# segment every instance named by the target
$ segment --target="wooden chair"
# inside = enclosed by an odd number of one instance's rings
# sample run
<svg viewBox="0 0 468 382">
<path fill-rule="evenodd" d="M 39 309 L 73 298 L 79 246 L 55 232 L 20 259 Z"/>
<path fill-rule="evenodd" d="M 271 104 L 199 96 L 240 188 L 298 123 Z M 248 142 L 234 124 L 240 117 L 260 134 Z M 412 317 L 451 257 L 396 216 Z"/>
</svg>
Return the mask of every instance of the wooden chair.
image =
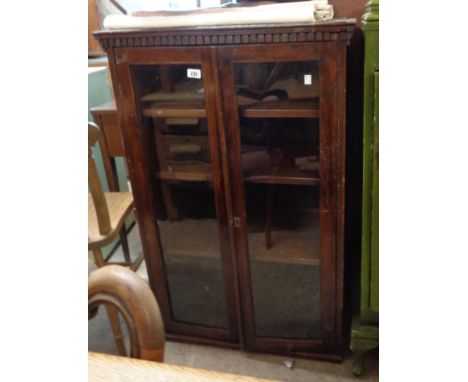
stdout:
<svg viewBox="0 0 468 382">
<path fill-rule="evenodd" d="M 145 281 L 138 276 L 134 271 L 119 265 L 108 265 L 91 272 L 88 279 L 88 305 L 89 319 L 96 314 L 98 304 L 105 304 L 111 306 L 122 314 L 127 324 L 130 342 L 130 357 L 159 362 L 163 362 L 165 338 L 163 321 L 157 301 L 153 293 Z"/>
<path fill-rule="evenodd" d="M 135 271 L 143 260 L 143 253 L 139 254 L 135 261 L 131 261 L 127 238 L 127 234 L 125 228 L 125 220 L 134 210 L 134 206 L 133 197 L 131 192 L 118 192 L 117 183 L 113 175 L 111 164 L 105 140 L 99 128 L 96 124 L 88 122 L 88 185 L 89 189 L 88 204 L 88 250 L 92 250 L 96 264 L 99 267 L 111 263 L 103 258 L 101 248 L 110 243 L 119 236 L 124 255 L 125 261 L 116 264 L 129 266 Z M 99 146 L 107 180 L 110 192 L 104 192 L 101 181 L 100 181 L 91 148 L 95 146 L 97 143 Z"/>
</svg>

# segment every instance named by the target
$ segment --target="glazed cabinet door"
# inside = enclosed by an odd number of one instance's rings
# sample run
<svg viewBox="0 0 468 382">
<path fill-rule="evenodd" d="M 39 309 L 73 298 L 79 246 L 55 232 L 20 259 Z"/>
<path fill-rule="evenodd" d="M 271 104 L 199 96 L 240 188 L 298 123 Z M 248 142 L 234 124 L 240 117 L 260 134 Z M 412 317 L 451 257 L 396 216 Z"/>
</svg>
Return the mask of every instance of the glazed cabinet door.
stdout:
<svg viewBox="0 0 468 382">
<path fill-rule="evenodd" d="M 337 335 L 341 312 L 339 266 L 337 227 L 337 179 L 340 156 L 338 133 L 338 95 L 337 48 L 335 44 L 306 44 L 230 47 L 219 48 L 218 59 L 222 87 L 223 111 L 229 167 L 229 179 L 233 202 L 233 220 L 238 256 L 245 345 L 252 350 L 288 353 L 335 353 L 337 346 Z"/>
<path fill-rule="evenodd" d="M 164 316 L 167 332 L 226 342 L 238 342 L 236 310 L 227 224 L 225 194 L 220 162 L 215 104 L 215 88 L 209 48 L 122 48 L 114 50 L 113 55 L 117 68 L 118 97 L 129 169 L 151 285 L 157 297 Z"/>
</svg>

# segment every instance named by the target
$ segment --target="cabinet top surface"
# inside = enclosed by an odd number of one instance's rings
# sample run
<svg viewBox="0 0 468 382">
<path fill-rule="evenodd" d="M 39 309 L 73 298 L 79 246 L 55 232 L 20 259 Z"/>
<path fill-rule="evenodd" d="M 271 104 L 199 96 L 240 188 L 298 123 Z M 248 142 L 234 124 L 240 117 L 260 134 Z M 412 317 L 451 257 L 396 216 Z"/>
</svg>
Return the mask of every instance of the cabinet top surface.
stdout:
<svg viewBox="0 0 468 382">
<path fill-rule="evenodd" d="M 340 40 L 349 42 L 356 23 L 356 19 L 344 18 L 338 18 L 329 21 L 321 22 L 289 24 L 266 24 L 244 25 L 214 26 L 187 27 L 152 29 L 101 30 L 93 33 L 105 49 L 131 47 L 176 46 L 207 46 L 249 44 L 277 43 L 312 42 L 321 42 Z"/>
</svg>

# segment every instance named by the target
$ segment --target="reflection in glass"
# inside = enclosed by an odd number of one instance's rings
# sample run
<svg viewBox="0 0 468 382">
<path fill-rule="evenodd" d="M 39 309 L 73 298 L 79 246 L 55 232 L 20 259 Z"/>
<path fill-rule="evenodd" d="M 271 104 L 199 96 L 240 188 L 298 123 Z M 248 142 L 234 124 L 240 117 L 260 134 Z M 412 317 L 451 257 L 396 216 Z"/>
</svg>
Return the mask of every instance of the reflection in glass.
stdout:
<svg viewBox="0 0 468 382">
<path fill-rule="evenodd" d="M 157 216 L 163 256 L 167 278 L 173 319 L 180 322 L 215 327 L 228 328 L 228 321 L 223 274 L 221 259 L 210 149 L 206 116 L 203 77 L 200 65 L 147 65 L 133 67 L 133 77 L 141 115 L 142 128 L 151 132 L 152 142 L 148 142 L 149 152 L 153 153 L 152 172 L 160 190 L 160 211 Z"/>
<path fill-rule="evenodd" d="M 235 64 L 237 97 L 239 108 L 239 124 L 241 143 L 241 161 L 243 173 L 248 242 L 256 332 L 256 336 L 311 339 L 320 337 L 320 239 L 319 204 L 320 166 L 319 137 L 319 77 L 318 64 L 314 62 Z"/>
<path fill-rule="evenodd" d="M 276 184 L 263 184 L 244 182 L 247 214 L 247 228 L 254 306 L 256 333 L 259 336 L 294 338 L 317 338 L 320 334 L 320 235 L 318 205 L 318 187 Z"/>
<path fill-rule="evenodd" d="M 291 118 L 304 117 L 318 117 L 317 112 L 319 108 L 319 87 L 320 81 L 318 64 L 314 62 L 278 62 L 274 63 L 235 64 L 237 100 L 241 116 L 254 118 L 265 117 L 287 117 Z"/>
</svg>

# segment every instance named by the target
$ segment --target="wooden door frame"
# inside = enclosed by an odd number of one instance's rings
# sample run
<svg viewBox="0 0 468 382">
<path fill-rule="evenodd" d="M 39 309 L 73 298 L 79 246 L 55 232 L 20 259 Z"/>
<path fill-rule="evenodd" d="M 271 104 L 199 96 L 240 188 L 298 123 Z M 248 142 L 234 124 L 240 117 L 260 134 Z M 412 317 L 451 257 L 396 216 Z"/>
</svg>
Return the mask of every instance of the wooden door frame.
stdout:
<svg viewBox="0 0 468 382">
<path fill-rule="evenodd" d="M 226 345 L 230 343 L 235 345 L 239 342 L 238 297 L 236 293 L 236 276 L 233 272 L 231 246 L 226 208 L 224 185 L 221 166 L 219 140 L 216 126 L 218 111 L 216 105 L 215 79 L 212 64 L 210 48 L 187 47 L 183 48 L 113 48 L 108 51 L 109 60 L 114 63 L 110 66 L 113 83 L 117 84 L 116 101 L 124 143 L 127 163 L 138 216 L 141 238 L 147 266 L 150 285 L 159 302 L 169 337 L 192 342 L 211 343 Z M 132 78 L 130 65 L 162 65 L 178 64 L 201 64 L 204 81 L 205 100 L 213 169 L 213 189 L 215 196 L 221 260 L 222 264 L 229 329 L 216 328 L 175 321 L 172 313 L 170 297 L 158 227 L 154 217 L 157 216 L 158 190 L 156 178 L 152 176 L 152 165 L 145 149 L 152 139 L 140 126 L 139 120 L 140 116 L 135 99 L 136 90 Z"/>
<path fill-rule="evenodd" d="M 286 46 L 281 44 L 218 47 L 218 69 L 220 73 L 219 81 L 222 85 L 222 105 L 225 136 L 223 140 L 227 143 L 224 159 L 227 163 L 229 183 L 226 187 L 233 201 L 233 215 L 240 219 L 240 229 L 235 229 L 235 238 L 240 290 L 244 341 L 248 350 L 258 350 L 268 352 L 285 352 L 297 355 L 307 355 L 311 352 L 328 359 L 341 359 L 342 314 L 343 260 L 344 184 L 344 106 L 345 92 L 346 45 L 338 42 L 300 43 Z M 320 150 L 321 158 L 329 158 L 325 161 L 321 160 L 320 216 L 321 280 L 321 340 L 309 340 L 256 337 L 253 300 L 246 228 L 246 216 L 240 157 L 240 139 L 238 131 L 239 122 L 234 77 L 234 63 L 258 63 L 280 61 L 319 61 L 320 69 Z"/>
</svg>

